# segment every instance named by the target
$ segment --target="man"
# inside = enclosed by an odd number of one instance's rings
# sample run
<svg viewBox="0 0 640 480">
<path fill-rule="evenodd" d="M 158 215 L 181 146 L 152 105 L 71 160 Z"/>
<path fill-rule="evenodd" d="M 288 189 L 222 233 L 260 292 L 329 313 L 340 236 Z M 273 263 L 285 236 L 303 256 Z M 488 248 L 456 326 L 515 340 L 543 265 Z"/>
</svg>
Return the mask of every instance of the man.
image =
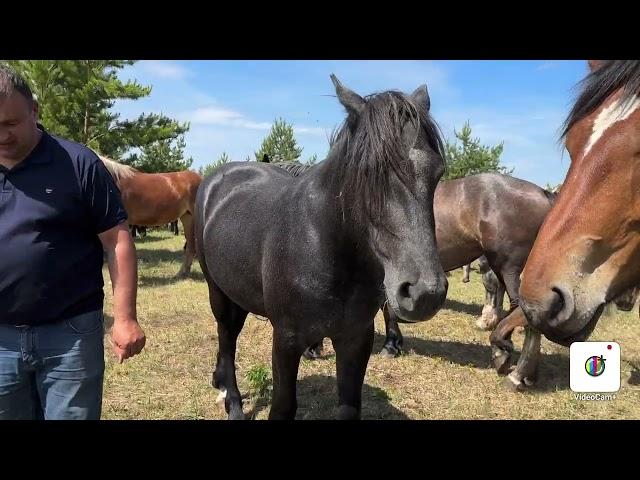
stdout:
<svg viewBox="0 0 640 480">
<path fill-rule="evenodd" d="M 144 348 L 145 338 L 136 318 L 137 271 L 135 250 L 118 190 L 110 175 L 94 152 L 83 146 L 49 134 L 37 122 L 38 107 L 26 82 L 8 67 L 0 65 L 0 419 L 99 419 L 101 412 L 104 365 L 103 329 L 103 251 L 106 252 L 113 291 L 114 320 L 111 339 L 112 347 L 120 362 L 139 353 Z"/>
</svg>

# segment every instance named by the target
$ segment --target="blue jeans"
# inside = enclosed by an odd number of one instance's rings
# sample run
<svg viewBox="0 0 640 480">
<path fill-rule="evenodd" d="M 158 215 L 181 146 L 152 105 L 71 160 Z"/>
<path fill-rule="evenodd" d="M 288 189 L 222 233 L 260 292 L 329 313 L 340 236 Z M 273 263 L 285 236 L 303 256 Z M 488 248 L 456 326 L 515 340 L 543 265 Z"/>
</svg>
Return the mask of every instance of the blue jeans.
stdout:
<svg viewBox="0 0 640 480">
<path fill-rule="evenodd" d="M 0 324 L 0 420 L 39 419 L 86 419 L 99 420 L 101 413 L 104 368 L 103 311 L 99 310 L 87 313 L 56 323 L 34 326 L 14 326 Z"/>
</svg>

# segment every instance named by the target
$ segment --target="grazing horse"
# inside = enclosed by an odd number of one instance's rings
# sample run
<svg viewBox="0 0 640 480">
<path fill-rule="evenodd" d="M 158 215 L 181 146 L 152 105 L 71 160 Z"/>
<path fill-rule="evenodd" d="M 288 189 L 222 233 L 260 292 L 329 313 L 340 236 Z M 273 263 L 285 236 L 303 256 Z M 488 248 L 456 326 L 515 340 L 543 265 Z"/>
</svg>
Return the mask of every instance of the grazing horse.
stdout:
<svg viewBox="0 0 640 480">
<path fill-rule="evenodd" d="M 329 336 L 336 350 L 339 420 L 360 418 L 362 386 L 374 339 L 374 316 L 386 299 L 390 310 L 407 322 L 429 320 L 445 302 L 448 284 L 436 251 L 432 195 L 444 170 L 442 138 L 429 113 L 430 100 L 425 85 L 409 96 L 396 91 L 386 91 L 363 98 L 343 85 L 331 74 L 339 101 L 347 111 L 347 120 L 332 139 L 327 159 L 311 168 L 305 175 L 295 177 L 275 166 L 261 162 L 232 162 L 222 165 L 204 180 L 197 193 L 195 222 L 197 256 L 208 285 L 211 308 L 217 322 L 219 347 L 212 383 L 225 398 L 225 409 L 231 419 L 244 419 L 235 370 L 236 341 L 249 312 L 268 318 L 273 327 L 272 363 L 273 393 L 269 419 L 294 419 L 297 410 L 296 381 L 300 358 L 306 347 Z"/>
<path fill-rule="evenodd" d="M 195 252 L 194 243 L 193 216 L 196 193 L 202 179 L 196 172 L 188 171 L 149 174 L 141 172 L 131 167 L 100 156 L 120 190 L 124 206 L 129 218 L 129 224 L 144 226 L 155 226 L 169 223 L 178 218 L 182 221 L 186 242 L 185 257 L 182 267 L 176 276 L 186 276 L 190 271 Z"/>
<path fill-rule="evenodd" d="M 568 346 L 573 342 L 586 340 L 594 329 L 606 304 L 640 282 L 640 194 L 637 187 L 639 175 L 637 165 L 640 147 L 640 60 L 616 60 L 612 61 L 589 61 L 590 72 L 581 83 L 581 91 L 565 122 L 562 136 L 571 159 L 571 165 L 557 199 L 542 226 L 522 274 L 520 304 L 530 326 L 526 331 L 525 343 L 539 343 L 540 332 L 557 344 Z M 523 352 L 516 368 L 508 377 L 515 387 L 520 386 L 527 376 L 518 368 L 522 364 L 537 363 L 534 358 L 528 358 Z"/>
</svg>

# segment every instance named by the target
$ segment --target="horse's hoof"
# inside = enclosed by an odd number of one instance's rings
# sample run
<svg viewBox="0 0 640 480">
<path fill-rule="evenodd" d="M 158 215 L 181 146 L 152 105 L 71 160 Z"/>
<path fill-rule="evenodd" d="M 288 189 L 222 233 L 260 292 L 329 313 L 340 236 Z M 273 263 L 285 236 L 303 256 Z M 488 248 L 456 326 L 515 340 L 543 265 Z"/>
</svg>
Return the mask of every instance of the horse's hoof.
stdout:
<svg viewBox="0 0 640 480">
<path fill-rule="evenodd" d="M 401 355 L 401 350 L 398 348 L 391 346 L 384 346 L 380 352 L 380 356 L 384 358 L 395 358 Z"/>
<path fill-rule="evenodd" d="M 345 405 L 340 405 L 338 411 L 337 420 L 360 420 L 360 411 L 356 408 L 351 406 Z"/>
<path fill-rule="evenodd" d="M 303 357 L 308 360 L 314 360 L 321 359 L 321 353 L 318 351 L 314 349 L 306 349 L 303 353 Z"/>
<path fill-rule="evenodd" d="M 226 389 L 221 389 L 221 390 L 217 397 L 215 401 L 217 403 L 223 403 L 226 397 L 227 393 Z"/>
<path fill-rule="evenodd" d="M 527 377 L 521 378 L 513 372 L 504 378 L 503 384 L 507 389 L 513 392 L 526 392 L 531 390 L 531 388 L 535 383 L 535 381 Z"/>
<path fill-rule="evenodd" d="M 492 318 L 488 321 L 483 317 L 479 317 L 475 324 L 477 328 L 483 331 L 492 331 L 499 322 L 499 319 L 493 318 Z"/>
<path fill-rule="evenodd" d="M 492 358 L 492 362 L 499 376 L 503 376 L 509 374 L 509 368 L 511 365 L 511 352 L 500 348 L 493 347 Z"/>
<path fill-rule="evenodd" d="M 231 411 L 228 416 L 228 420 L 245 420 L 246 418 L 243 412 L 241 411 Z"/>
</svg>

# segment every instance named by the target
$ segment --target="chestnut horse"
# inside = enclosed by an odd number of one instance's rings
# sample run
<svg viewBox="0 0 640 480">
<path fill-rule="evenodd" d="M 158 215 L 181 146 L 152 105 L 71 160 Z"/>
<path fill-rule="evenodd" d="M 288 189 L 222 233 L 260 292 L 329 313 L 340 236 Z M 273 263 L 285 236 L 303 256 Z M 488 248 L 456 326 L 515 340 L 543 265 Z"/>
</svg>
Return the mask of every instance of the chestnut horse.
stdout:
<svg viewBox="0 0 640 480">
<path fill-rule="evenodd" d="M 179 218 L 182 223 L 186 240 L 185 256 L 183 264 L 177 276 L 186 276 L 190 271 L 195 253 L 194 240 L 193 216 L 196 193 L 203 178 L 196 173 L 188 170 L 179 172 L 159 173 L 150 174 L 141 172 L 131 167 L 100 156 L 105 166 L 111 174 L 120 190 L 125 209 L 128 215 L 130 224 L 138 226 L 150 226 L 165 225 Z"/>
<path fill-rule="evenodd" d="M 640 173 L 637 167 L 640 147 L 640 60 L 616 60 L 612 61 L 589 61 L 590 72 L 581 83 L 581 91 L 564 125 L 562 136 L 571 159 L 571 165 L 557 199 L 542 225 L 524 269 L 520 290 L 520 305 L 529 325 L 526 330 L 525 346 L 517 367 L 508 377 L 515 388 L 525 383 L 528 375 L 535 377 L 535 360 L 540 332 L 555 343 L 568 346 L 573 342 L 586 340 L 594 329 L 606 304 L 640 282 L 640 192 L 637 187 Z"/>
</svg>

